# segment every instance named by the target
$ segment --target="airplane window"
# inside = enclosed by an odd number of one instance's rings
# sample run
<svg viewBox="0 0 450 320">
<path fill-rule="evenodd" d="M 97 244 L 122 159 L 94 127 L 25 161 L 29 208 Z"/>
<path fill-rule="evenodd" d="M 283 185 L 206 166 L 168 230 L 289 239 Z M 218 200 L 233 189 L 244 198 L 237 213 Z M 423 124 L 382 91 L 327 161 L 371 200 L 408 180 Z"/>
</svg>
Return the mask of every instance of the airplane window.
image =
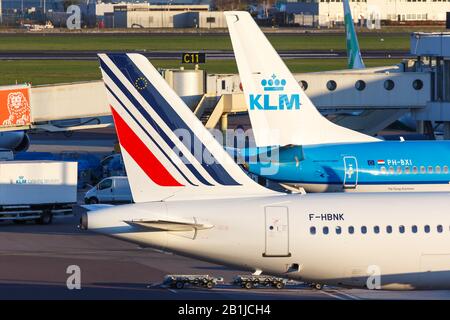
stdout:
<svg viewBox="0 0 450 320">
<path fill-rule="evenodd" d="M 436 166 L 435 171 L 438 175 L 439 174 L 441 173 L 441 167 L 440 166 Z"/>
<path fill-rule="evenodd" d="M 424 166 L 421 166 L 420 169 L 420 173 L 423 173 L 421 174 L 426 173 L 426 170 Z"/>
<path fill-rule="evenodd" d="M 380 231 L 380 230 L 379 226 L 374 226 L 374 233 L 378 234 Z"/>
<path fill-rule="evenodd" d="M 405 174 L 409 174 L 410 172 L 410 168 L 411 167 L 407 166 L 405 168 Z"/>
<path fill-rule="evenodd" d="M 341 234 L 342 232 L 342 228 L 339 226 L 337 226 L 335 230 L 336 232 L 336 234 Z"/>
<path fill-rule="evenodd" d="M 367 232 L 367 227 L 366 226 L 362 226 L 361 228 L 361 232 L 362 234 L 366 234 Z"/>
<path fill-rule="evenodd" d="M 438 233 L 442 233 L 443 231 L 443 226 L 442 225 L 438 225 L 437 228 Z"/>
<path fill-rule="evenodd" d="M 385 174 L 386 172 L 386 168 L 384 166 L 380 167 L 380 169 L 381 173 Z"/>
<path fill-rule="evenodd" d="M 434 167 L 430 166 L 428 168 L 428 173 L 433 173 L 433 168 Z"/>
<path fill-rule="evenodd" d="M 310 234 L 315 235 L 316 233 L 316 228 L 314 227 L 310 227 Z"/>
<path fill-rule="evenodd" d="M 430 226 L 429 225 L 425 225 L 424 228 L 425 233 L 429 233 L 430 231 Z"/>
<path fill-rule="evenodd" d="M 443 169 L 443 171 L 446 175 L 449 171 L 448 166 L 444 166 Z"/>
<path fill-rule="evenodd" d="M 402 174 L 402 167 L 398 166 L 400 167 L 397 167 L 397 174 Z"/>
<path fill-rule="evenodd" d="M 353 226 L 349 226 L 348 231 L 351 235 L 352 234 L 354 233 L 354 227 Z"/>
<path fill-rule="evenodd" d="M 389 168 L 389 172 L 390 174 L 394 174 L 394 167 L 390 166 Z"/>
<path fill-rule="evenodd" d="M 392 226 L 387 226 L 386 228 L 386 232 L 390 234 L 391 232 L 392 234 Z"/>
<path fill-rule="evenodd" d="M 400 233 L 404 233 L 405 232 L 405 228 L 402 224 L 400 227 L 399 225 L 399 231 Z"/>
<path fill-rule="evenodd" d="M 323 227 L 323 232 L 326 236 L 329 232 L 329 228 L 327 227 Z"/>
<path fill-rule="evenodd" d="M 418 173 L 418 169 L 415 165 L 413 168 L 413 173 L 416 174 Z"/>
<path fill-rule="evenodd" d="M 411 228 L 411 229 L 413 233 L 417 233 L 418 229 L 416 225 L 413 225 Z"/>
</svg>

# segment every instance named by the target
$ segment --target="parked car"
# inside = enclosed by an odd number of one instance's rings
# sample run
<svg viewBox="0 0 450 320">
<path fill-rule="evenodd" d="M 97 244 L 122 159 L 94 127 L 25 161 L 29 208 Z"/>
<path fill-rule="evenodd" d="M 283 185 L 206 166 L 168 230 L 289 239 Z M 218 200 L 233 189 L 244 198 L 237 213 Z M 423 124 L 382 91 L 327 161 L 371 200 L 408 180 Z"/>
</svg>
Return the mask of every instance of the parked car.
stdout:
<svg viewBox="0 0 450 320">
<path fill-rule="evenodd" d="M 128 177 L 118 176 L 109 177 L 102 180 L 94 187 L 87 191 L 85 195 L 84 200 L 86 204 L 113 203 L 132 203 L 132 196 L 130 187 L 128 181 Z"/>
</svg>

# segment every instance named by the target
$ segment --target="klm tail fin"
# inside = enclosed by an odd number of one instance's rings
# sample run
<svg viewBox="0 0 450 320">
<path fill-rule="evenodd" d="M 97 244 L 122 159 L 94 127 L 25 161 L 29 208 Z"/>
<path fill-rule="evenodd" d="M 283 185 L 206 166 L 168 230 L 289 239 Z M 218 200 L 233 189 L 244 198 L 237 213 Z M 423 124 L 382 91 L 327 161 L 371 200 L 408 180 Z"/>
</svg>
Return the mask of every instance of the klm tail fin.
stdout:
<svg viewBox="0 0 450 320">
<path fill-rule="evenodd" d="M 253 19 L 248 12 L 225 12 L 229 30 L 249 113 L 256 144 L 259 147 L 267 146 L 302 145 L 329 143 L 378 141 L 377 139 L 337 125 L 324 118 L 315 107 Z"/>
<path fill-rule="evenodd" d="M 344 12 L 344 19 L 346 34 L 346 39 L 348 59 L 348 69 L 364 69 L 365 67 L 362 57 L 355 29 L 351 11 L 349 3 L 349 0 L 343 0 Z"/>
<path fill-rule="evenodd" d="M 231 158 L 214 138 L 144 56 L 137 54 L 100 54 L 99 58 L 104 82 L 121 148 L 134 201 L 141 202 L 168 200 L 180 200 L 267 195 L 276 193 L 260 186 L 248 177 Z"/>
</svg>

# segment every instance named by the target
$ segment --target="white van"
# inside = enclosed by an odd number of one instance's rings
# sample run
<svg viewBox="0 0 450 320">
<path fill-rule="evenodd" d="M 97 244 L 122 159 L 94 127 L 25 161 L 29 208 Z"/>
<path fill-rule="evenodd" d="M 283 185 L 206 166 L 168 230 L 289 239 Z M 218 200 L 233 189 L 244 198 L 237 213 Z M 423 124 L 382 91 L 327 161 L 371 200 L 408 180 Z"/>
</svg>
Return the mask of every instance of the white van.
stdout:
<svg viewBox="0 0 450 320">
<path fill-rule="evenodd" d="M 123 176 L 116 176 L 114 177 L 109 177 L 102 180 L 94 187 L 87 191 L 85 195 L 84 200 L 86 204 L 111 203 L 132 203 L 132 197 L 131 190 L 129 185 L 128 178 Z"/>
</svg>

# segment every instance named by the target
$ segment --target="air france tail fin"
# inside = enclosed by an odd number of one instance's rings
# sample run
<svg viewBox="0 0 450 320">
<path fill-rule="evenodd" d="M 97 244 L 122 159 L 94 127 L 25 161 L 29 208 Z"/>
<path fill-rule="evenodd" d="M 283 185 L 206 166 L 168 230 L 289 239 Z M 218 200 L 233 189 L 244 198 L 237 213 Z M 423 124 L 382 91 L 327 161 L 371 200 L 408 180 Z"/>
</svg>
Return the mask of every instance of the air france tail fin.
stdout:
<svg viewBox="0 0 450 320">
<path fill-rule="evenodd" d="M 344 19 L 346 34 L 346 39 L 348 59 L 348 69 L 364 69 L 365 67 L 362 57 L 355 29 L 351 11 L 349 3 L 349 0 L 343 0 L 344 12 Z"/>
<path fill-rule="evenodd" d="M 275 50 L 259 28 L 248 12 L 225 12 L 229 30 L 249 113 L 256 144 L 259 147 L 267 146 L 304 145 L 330 143 L 378 141 L 377 139 L 337 125 L 331 122 L 322 116 L 307 96 Z"/>
<path fill-rule="evenodd" d="M 137 54 L 100 54 L 99 57 L 105 86 L 121 148 L 134 201 L 139 202 L 252 196 L 278 194 L 259 185 L 248 177 L 231 158 L 214 138 L 144 56 Z"/>
</svg>

